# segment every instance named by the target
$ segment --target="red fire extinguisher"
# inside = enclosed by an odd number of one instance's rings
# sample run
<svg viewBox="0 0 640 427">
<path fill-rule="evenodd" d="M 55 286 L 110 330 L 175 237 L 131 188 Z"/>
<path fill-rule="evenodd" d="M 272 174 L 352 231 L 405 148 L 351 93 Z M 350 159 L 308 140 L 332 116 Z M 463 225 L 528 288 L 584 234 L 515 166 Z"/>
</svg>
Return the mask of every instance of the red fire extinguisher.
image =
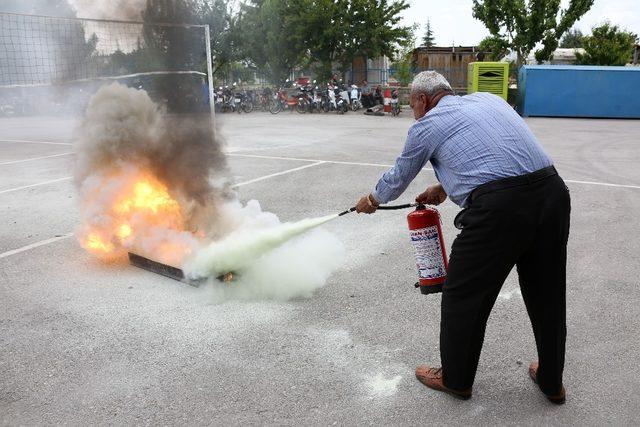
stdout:
<svg viewBox="0 0 640 427">
<path fill-rule="evenodd" d="M 434 208 L 418 205 L 415 210 L 407 216 L 411 239 L 415 252 L 416 262 L 419 273 L 419 280 L 415 286 L 420 288 L 422 294 L 438 293 L 442 291 L 442 285 L 446 279 L 448 264 L 442 231 L 439 212 Z"/>
</svg>

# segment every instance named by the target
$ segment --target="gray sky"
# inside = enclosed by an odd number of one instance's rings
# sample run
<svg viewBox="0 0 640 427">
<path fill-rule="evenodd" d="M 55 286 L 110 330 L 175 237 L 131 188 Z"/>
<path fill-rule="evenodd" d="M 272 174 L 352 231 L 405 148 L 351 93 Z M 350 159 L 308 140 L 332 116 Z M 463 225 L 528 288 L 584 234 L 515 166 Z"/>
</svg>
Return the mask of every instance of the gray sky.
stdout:
<svg viewBox="0 0 640 427">
<path fill-rule="evenodd" d="M 418 33 L 420 40 L 424 34 L 424 25 L 429 18 L 435 37 L 436 45 L 443 46 L 451 46 L 454 41 L 456 45 L 475 45 L 489 33 L 483 24 L 472 17 L 472 0 L 409 0 L 411 7 L 403 13 L 405 24 L 409 25 L 416 23 L 423 25 Z M 594 7 L 575 25 L 585 33 L 589 33 L 592 26 L 607 20 L 635 33 L 640 35 L 640 0 L 595 0 Z M 565 7 L 570 1 L 563 0 L 562 3 Z"/>
</svg>

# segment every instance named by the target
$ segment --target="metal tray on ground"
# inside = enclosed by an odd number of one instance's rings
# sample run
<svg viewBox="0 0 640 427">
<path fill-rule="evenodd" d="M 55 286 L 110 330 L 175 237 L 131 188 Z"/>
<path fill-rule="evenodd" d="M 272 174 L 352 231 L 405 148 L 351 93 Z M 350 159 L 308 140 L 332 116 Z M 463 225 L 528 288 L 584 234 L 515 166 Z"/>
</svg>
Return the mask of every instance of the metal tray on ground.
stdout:
<svg viewBox="0 0 640 427">
<path fill-rule="evenodd" d="M 135 266 L 149 271 L 158 274 L 174 279 L 195 287 L 199 287 L 206 279 L 197 280 L 193 280 L 186 278 L 184 272 L 179 268 L 161 263 L 142 256 L 140 255 L 129 252 L 128 255 L 130 263 Z"/>
</svg>

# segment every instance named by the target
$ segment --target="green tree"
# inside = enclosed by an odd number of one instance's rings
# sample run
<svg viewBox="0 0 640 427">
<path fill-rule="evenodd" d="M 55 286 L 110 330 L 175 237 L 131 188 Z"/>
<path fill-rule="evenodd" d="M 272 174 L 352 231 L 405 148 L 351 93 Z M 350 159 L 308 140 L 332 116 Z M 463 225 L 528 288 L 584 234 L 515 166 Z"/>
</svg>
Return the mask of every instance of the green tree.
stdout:
<svg viewBox="0 0 640 427">
<path fill-rule="evenodd" d="M 422 45 L 425 47 L 430 48 L 434 46 L 435 46 L 435 39 L 433 31 L 430 24 L 430 20 L 427 20 L 427 22 L 425 28 L 425 34 L 423 38 Z"/>
<path fill-rule="evenodd" d="M 296 16 L 295 20 L 297 33 L 314 63 L 314 67 L 320 78 L 329 78 L 335 63 L 340 71 L 346 71 L 355 57 L 363 56 L 369 58 L 384 56 L 393 58 L 399 46 L 407 40 L 410 28 L 400 25 L 400 13 L 409 7 L 407 0 L 292 0 L 296 5 Z"/>
<path fill-rule="evenodd" d="M 567 30 L 567 32 L 563 37 L 560 43 L 560 48 L 582 48 L 583 46 L 584 36 L 582 32 L 578 29 L 573 29 Z"/>
<path fill-rule="evenodd" d="M 392 76 L 399 81 L 402 86 L 406 86 L 411 83 L 413 76 L 413 52 L 415 48 L 416 37 L 416 33 L 419 27 L 416 23 L 409 29 L 409 36 L 402 44 L 394 62 L 391 64 Z"/>
<path fill-rule="evenodd" d="M 518 67 L 523 64 L 527 56 L 539 42 L 544 46 L 536 52 L 536 60 L 541 61 L 550 59 L 558 45 L 558 41 L 567 30 L 572 27 L 574 23 L 590 9 L 595 0 L 570 0 L 567 9 L 560 10 L 560 0 L 473 0 L 473 16 L 483 22 L 490 32 L 492 36 L 500 38 L 506 42 L 510 49 L 516 53 L 517 57 L 516 63 Z"/>
<path fill-rule="evenodd" d="M 585 52 L 584 54 L 576 53 L 577 59 L 577 63 L 585 65 L 594 65 L 617 66 L 626 65 L 632 58 L 634 46 L 638 41 L 637 35 L 631 32 L 622 30 L 616 25 L 612 25 L 609 23 L 605 23 L 592 29 L 592 34 L 584 38 L 583 45 Z"/>
<path fill-rule="evenodd" d="M 485 55 L 484 60 L 489 61 L 499 61 L 506 56 L 509 52 L 509 45 L 507 41 L 500 37 L 492 36 L 488 36 L 480 42 L 479 47 L 480 51 L 484 52 Z"/>
<path fill-rule="evenodd" d="M 311 61 L 310 65 L 321 80 L 328 80 L 333 73 L 333 66 L 335 62 L 342 62 L 348 45 L 348 39 L 353 30 L 348 28 L 349 17 L 344 8 L 347 0 L 320 0 L 316 1 L 302 0 L 292 0 L 295 5 L 296 13 L 292 20 L 296 39 L 304 46 L 304 50 L 308 52 Z"/>
<path fill-rule="evenodd" d="M 203 49 L 193 47 L 202 46 L 203 39 L 201 32 L 191 30 L 181 26 L 165 26 L 153 25 L 157 23 L 198 23 L 197 12 L 197 0 L 147 0 L 146 7 L 142 14 L 145 23 L 143 33 L 146 48 L 154 52 L 163 63 L 164 71 L 178 71 L 198 69 L 202 63 Z"/>
<path fill-rule="evenodd" d="M 147 70 L 151 67 L 166 73 L 153 77 L 153 86 L 151 90 L 156 98 L 165 101 L 170 111 L 177 112 L 189 112 L 196 108 L 196 103 L 192 101 L 197 98 L 202 91 L 200 79 L 192 76 L 184 76 L 171 72 L 178 71 L 197 70 L 201 69 L 205 59 L 205 49 L 202 48 L 204 40 L 202 31 L 195 30 L 182 26 L 161 26 L 156 23 L 198 23 L 198 0 L 147 0 L 146 7 L 142 14 L 145 23 L 142 32 L 144 47 L 140 52 L 136 52 L 138 59 L 148 61 L 149 67 L 142 68 Z"/>
<path fill-rule="evenodd" d="M 264 73 L 273 83 L 280 84 L 285 80 L 295 66 L 299 65 L 305 52 L 302 41 L 304 37 L 303 30 L 298 24 L 296 2 L 292 0 L 251 0 L 241 5 L 240 14 L 238 21 L 238 30 L 240 34 L 238 38 L 242 52 L 241 56 L 248 60 L 251 64 Z"/>
<path fill-rule="evenodd" d="M 410 7 L 406 0 L 352 0 L 346 2 L 348 13 L 348 26 L 352 31 L 348 35 L 348 42 L 345 53 L 341 56 L 343 68 L 348 68 L 355 57 L 360 56 L 371 58 L 386 56 L 393 59 L 398 50 L 398 46 L 409 43 L 413 46 L 416 42 L 410 39 L 410 27 L 400 26 L 401 12 Z"/>
<path fill-rule="evenodd" d="M 209 25 L 210 29 L 210 35 L 213 71 L 214 75 L 225 72 L 229 65 L 241 58 L 240 47 L 241 42 L 239 30 L 238 15 L 231 12 L 231 6 L 227 0 L 204 0 L 198 6 L 197 18 L 199 23 Z"/>
</svg>

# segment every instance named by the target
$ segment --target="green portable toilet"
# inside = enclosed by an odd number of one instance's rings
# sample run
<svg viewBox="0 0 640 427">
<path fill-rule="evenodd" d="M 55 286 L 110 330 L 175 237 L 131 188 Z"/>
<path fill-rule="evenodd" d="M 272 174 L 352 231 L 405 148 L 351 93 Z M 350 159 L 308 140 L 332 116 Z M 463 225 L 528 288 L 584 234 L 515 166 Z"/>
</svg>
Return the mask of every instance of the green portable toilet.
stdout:
<svg viewBox="0 0 640 427">
<path fill-rule="evenodd" d="M 507 100 L 508 92 L 509 62 L 473 62 L 468 64 L 468 76 L 467 93 L 486 92 L 494 94 Z"/>
</svg>

